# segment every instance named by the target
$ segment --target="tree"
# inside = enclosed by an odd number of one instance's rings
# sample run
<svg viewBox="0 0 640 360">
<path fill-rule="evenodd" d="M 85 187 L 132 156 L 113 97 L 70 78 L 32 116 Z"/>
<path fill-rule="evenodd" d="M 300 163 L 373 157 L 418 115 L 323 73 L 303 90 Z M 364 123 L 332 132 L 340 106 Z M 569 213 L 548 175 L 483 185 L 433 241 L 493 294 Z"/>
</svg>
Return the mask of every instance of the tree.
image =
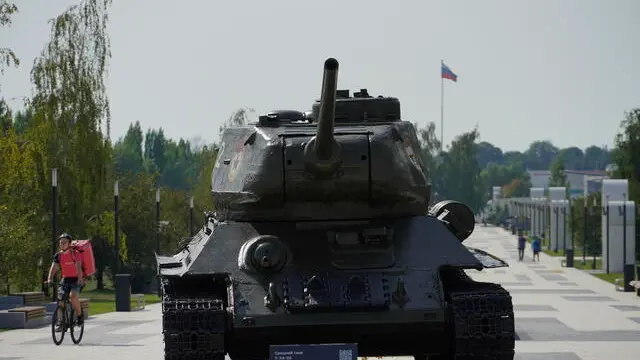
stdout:
<svg viewBox="0 0 640 360">
<path fill-rule="evenodd" d="M 38 213 L 31 237 L 42 239 L 48 238 L 49 211 L 47 205 L 50 199 L 51 168 L 57 168 L 59 173 L 58 187 L 59 191 L 59 227 L 80 237 L 87 233 L 89 218 L 103 213 L 110 203 L 106 203 L 111 187 L 111 147 L 109 139 L 110 115 L 105 82 L 108 61 L 110 57 L 109 42 L 106 28 L 111 0 L 85 0 L 78 5 L 72 6 L 50 21 L 51 27 L 50 39 L 34 62 L 30 76 L 35 89 L 29 105 L 33 110 L 33 118 L 23 138 L 30 146 L 34 165 L 31 169 L 37 182 L 32 191 L 41 198 L 33 204 Z M 107 136 L 102 135 L 101 126 L 106 123 Z"/>
<path fill-rule="evenodd" d="M 164 130 L 161 128 L 157 130 L 149 129 L 145 136 L 144 156 L 145 162 L 145 167 L 148 172 L 156 172 L 160 175 L 164 170 L 166 162 L 165 149 L 167 141 L 164 135 Z"/>
<path fill-rule="evenodd" d="M 444 198 L 460 201 L 464 203 L 477 213 L 484 207 L 483 195 L 484 191 L 484 187 L 480 178 L 480 170 L 476 161 L 477 149 L 477 145 L 475 142 L 479 136 L 478 128 L 458 136 L 454 140 L 448 152 L 442 154 L 443 158 L 442 162 L 438 167 L 438 180 L 435 187 L 437 192 Z"/>
<path fill-rule="evenodd" d="M 246 107 L 235 110 L 231 115 L 219 128 L 219 136 L 221 136 L 225 128 L 230 127 L 236 127 L 245 126 L 248 122 L 249 114 L 254 114 L 255 110 L 249 107 Z"/>
<path fill-rule="evenodd" d="M 0 136 L 6 136 L 11 128 L 13 128 L 13 117 L 12 112 L 8 105 L 4 100 L 5 99 L 0 99 Z"/>
<path fill-rule="evenodd" d="M 9 27 L 12 23 L 12 16 L 18 12 L 18 9 L 16 5 L 5 0 L 0 0 L 0 27 Z M 12 49 L 0 46 L 0 75 L 4 74 L 5 67 L 15 66 L 16 67 L 20 65 L 20 61 Z"/>
<path fill-rule="evenodd" d="M 113 150 L 115 158 L 115 166 L 117 174 L 124 174 L 130 172 L 136 174 L 144 170 L 144 158 L 142 145 L 143 143 L 143 134 L 139 121 L 134 124 L 130 124 L 129 128 L 124 138 L 119 140 L 114 145 Z"/>
<path fill-rule="evenodd" d="M 626 178 L 629 182 L 630 199 L 636 201 L 640 201 L 640 155 L 640 125 L 640 108 L 636 108 L 626 113 L 625 118 L 621 123 L 622 131 L 617 134 L 615 140 L 615 147 L 612 156 L 615 168 L 614 176 L 618 178 Z"/>
<path fill-rule="evenodd" d="M 590 146 L 585 149 L 584 154 L 584 169 L 591 169 L 604 170 L 611 161 L 611 157 L 609 151 L 605 148 L 601 148 L 597 146 Z"/>
<path fill-rule="evenodd" d="M 564 165 L 565 169 L 578 170 L 585 169 L 585 157 L 583 151 L 577 147 L 573 146 L 567 148 L 561 149 L 556 158 L 561 157 Z"/>
<path fill-rule="evenodd" d="M 564 173 L 565 169 L 564 161 L 564 157 L 561 152 L 554 160 L 550 168 L 550 177 L 549 186 L 555 186 L 562 187 L 566 186 L 566 174 Z"/>
<path fill-rule="evenodd" d="M 529 148 L 525 153 L 526 161 L 525 165 L 528 169 L 537 170 L 548 169 L 551 163 L 560 150 L 549 141 L 536 141 L 531 144 Z"/>
<path fill-rule="evenodd" d="M 43 259 L 45 246 L 39 237 L 33 234 L 42 234 L 38 230 L 41 223 L 41 213 L 37 212 L 38 197 L 33 195 L 38 191 L 37 180 L 33 175 L 34 163 L 31 154 L 32 145 L 21 140 L 12 128 L 6 134 L 0 137 L 0 153 L 2 157 L 0 164 L 0 278 L 9 284 L 9 278 L 17 289 L 37 283 L 37 262 L 33 259 Z"/>
<path fill-rule="evenodd" d="M 432 184 L 437 183 L 437 177 L 440 175 L 436 172 L 441 159 L 438 154 L 440 150 L 440 142 L 437 137 L 435 130 L 436 130 L 435 123 L 431 122 L 424 128 L 418 128 L 417 124 L 413 124 L 417 131 L 417 135 L 421 148 L 421 153 L 426 169 L 427 174 L 425 174 L 432 183 Z M 437 200 L 434 196 L 432 200 Z"/>
<path fill-rule="evenodd" d="M 497 147 L 490 143 L 484 141 L 479 143 L 478 144 L 478 152 L 477 159 L 478 165 L 482 170 L 490 163 L 499 164 L 503 164 L 505 159 L 504 160 L 504 155 L 501 149 Z"/>
</svg>

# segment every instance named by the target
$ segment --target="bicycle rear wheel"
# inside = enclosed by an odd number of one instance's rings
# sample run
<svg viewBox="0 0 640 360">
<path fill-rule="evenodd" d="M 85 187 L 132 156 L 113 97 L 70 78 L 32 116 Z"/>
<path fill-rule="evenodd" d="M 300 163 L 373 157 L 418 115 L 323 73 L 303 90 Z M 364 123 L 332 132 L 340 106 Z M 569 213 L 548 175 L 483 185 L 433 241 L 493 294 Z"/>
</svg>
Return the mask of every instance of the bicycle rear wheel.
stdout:
<svg viewBox="0 0 640 360">
<path fill-rule="evenodd" d="M 84 331 L 84 322 L 83 320 L 81 324 L 77 324 L 77 322 L 75 312 L 72 308 L 69 314 L 70 333 L 73 343 L 75 344 L 79 344 L 82 339 Z M 78 330 L 77 334 L 76 330 Z"/>
<path fill-rule="evenodd" d="M 52 336 L 53 340 L 56 345 L 60 345 L 63 341 L 66 332 L 65 319 L 65 312 L 62 307 L 58 304 L 55 309 L 52 316 L 51 328 Z M 60 332 L 55 331 L 58 324 L 60 324 L 61 330 Z M 59 315 L 63 315 L 61 319 L 59 319 Z M 55 336 L 59 334 L 59 339 Z"/>
</svg>

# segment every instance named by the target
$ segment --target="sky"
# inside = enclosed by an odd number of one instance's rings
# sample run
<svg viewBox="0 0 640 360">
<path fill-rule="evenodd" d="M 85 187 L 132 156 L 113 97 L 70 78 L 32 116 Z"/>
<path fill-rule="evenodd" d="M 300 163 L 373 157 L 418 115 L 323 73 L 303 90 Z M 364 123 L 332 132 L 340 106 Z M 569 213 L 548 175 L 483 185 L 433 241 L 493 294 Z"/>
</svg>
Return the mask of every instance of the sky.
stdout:
<svg viewBox="0 0 640 360">
<path fill-rule="evenodd" d="M 219 127 L 237 108 L 250 107 L 260 114 L 276 109 L 310 110 L 321 89 L 323 60 L 332 56 L 340 62 L 339 88 L 354 90 L 367 87 L 370 94 L 399 97 L 403 119 L 423 125 L 434 121 L 440 136 L 441 100 L 440 63 L 442 59 L 458 76 L 458 82 L 444 82 L 444 142 L 448 145 L 455 136 L 478 127 L 481 141 L 487 141 L 505 150 L 524 151 L 534 140 L 548 140 L 558 147 L 612 146 L 625 112 L 640 105 L 640 48 L 638 44 L 640 4 L 639 0 L 488 0 L 382 1 L 378 0 L 320 1 L 285 0 L 216 2 L 208 0 L 171 1 L 163 0 L 113 0 L 109 26 L 112 56 L 107 82 L 112 112 L 112 139 L 123 137 L 132 122 L 139 121 L 143 129 L 163 127 L 166 136 L 209 143 L 217 140 Z M 31 95 L 30 70 L 34 60 L 50 37 L 49 20 L 80 0 L 14 0 L 20 11 L 9 28 L 0 32 L 0 46 L 13 48 L 22 61 L 20 69 L 8 69 L 0 79 L 3 97 L 18 109 L 22 104 L 20 96 Z"/>
</svg>

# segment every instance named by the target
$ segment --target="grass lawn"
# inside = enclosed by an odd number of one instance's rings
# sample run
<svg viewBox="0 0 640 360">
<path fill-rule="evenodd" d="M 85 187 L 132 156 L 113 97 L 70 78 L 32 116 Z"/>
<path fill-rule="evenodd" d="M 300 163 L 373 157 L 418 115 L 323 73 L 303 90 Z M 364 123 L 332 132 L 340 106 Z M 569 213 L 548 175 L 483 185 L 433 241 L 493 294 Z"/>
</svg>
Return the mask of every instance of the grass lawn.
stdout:
<svg viewBox="0 0 640 360">
<path fill-rule="evenodd" d="M 623 273 L 592 273 L 592 275 L 600 279 L 608 282 L 615 285 L 615 279 L 619 278 L 623 278 Z M 574 267 L 581 270 L 593 270 L 593 258 L 587 257 L 584 265 L 582 264 L 582 260 L 574 261 Z M 602 260 L 597 258 L 596 257 L 595 269 L 602 269 Z"/>
<path fill-rule="evenodd" d="M 89 299 L 89 315 L 96 315 L 115 311 L 115 291 L 112 284 L 108 281 L 104 281 L 105 289 L 101 290 L 97 290 L 95 280 L 91 280 L 85 287 L 79 297 Z M 146 305 L 160 302 L 160 298 L 155 294 L 144 294 L 145 302 Z M 136 304 L 136 300 L 132 298 L 131 304 L 132 310 Z M 13 329 L 8 329 L 0 328 L 0 332 L 9 331 Z"/>
<path fill-rule="evenodd" d="M 96 289 L 96 285 L 95 281 L 90 281 L 80 295 L 80 297 L 89 299 L 89 315 L 95 315 L 115 311 L 115 291 L 112 284 L 105 281 L 105 288 L 101 290 Z M 155 294 L 145 294 L 144 296 L 146 305 L 160 302 L 160 298 Z M 133 298 L 131 302 L 133 308 L 137 302 Z"/>
<path fill-rule="evenodd" d="M 579 248 L 574 248 L 574 268 L 582 270 L 597 270 L 602 269 L 602 261 L 600 258 L 596 258 L 595 267 L 593 267 L 593 257 L 586 256 L 586 260 L 585 264 L 582 264 L 582 259 L 575 259 L 576 257 L 580 257 L 584 254 L 581 247 Z M 592 275 L 600 279 L 608 282 L 615 285 L 615 279 L 624 277 L 622 273 L 592 273 Z M 543 249 L 543 252 L 549 256 L 560 257 L 564 256 L 562 249 L 557 252 L 549 249 Z M 550 240 L 545 239 L 544 243 L 548 244 Z M 533 241 L 529 238 L 526 239 L 530 243 Z"/>
<path fill-rule="evenodd" d="M 543 243 L 543 247 L 542 252 L 550 256 L 556 257 L 560 257 L 565 256 L 564 252 L 560 247 L 557 252 L 552 250 L 553 249 L 547 249 L 543 248 L 550 245 L 550 239 L 545 239 L 541 242 Z M 580 247 L 574 247 L 574 258 L 582 256 L 583 252 L 582 248 Z M 533 241 L 530 237 L 526 237 L 527 241 L 527 242 L 531 243 Z"/>
</svg>

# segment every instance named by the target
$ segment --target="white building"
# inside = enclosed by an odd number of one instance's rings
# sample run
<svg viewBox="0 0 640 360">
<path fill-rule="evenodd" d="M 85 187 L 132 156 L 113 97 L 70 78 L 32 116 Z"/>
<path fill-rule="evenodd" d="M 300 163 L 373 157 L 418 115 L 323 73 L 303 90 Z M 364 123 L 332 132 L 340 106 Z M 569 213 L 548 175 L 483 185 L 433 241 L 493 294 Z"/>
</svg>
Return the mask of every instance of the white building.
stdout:
<svg viewBox="0 0 640 360">
<path fill-rule="evenodd" d="M 608 179 L 609 177 L 606 171 L 602 170 L 565 170 L 564 172 L 567 182 L 567 187 L 569 187 L 569 193 L 572 198 L 586 195 L 585 194 L 585 185 L 586 183 L 587 193 L 600 192 L 602 179 Z M 527 170 L 530 176 L 532 187 L 541 187 L 546 189 L 549 187 L 550 177 L 550 171 L 546 170 Z"/>
</svg>

